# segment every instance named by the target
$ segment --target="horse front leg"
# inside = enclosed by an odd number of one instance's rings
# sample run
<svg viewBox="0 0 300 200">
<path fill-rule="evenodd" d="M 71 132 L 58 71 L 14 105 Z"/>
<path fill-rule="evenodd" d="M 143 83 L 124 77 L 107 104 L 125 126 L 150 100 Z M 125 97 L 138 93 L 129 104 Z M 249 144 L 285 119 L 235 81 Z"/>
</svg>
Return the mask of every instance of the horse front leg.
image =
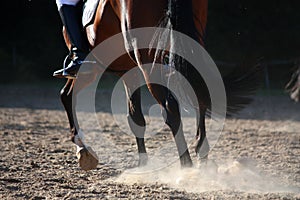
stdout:
<svg viewBox="0 0 300 200">
<path fill-rule="evenodd" d="M 71 141 L 75 143 L 75 138 L 78 133 L 76 129 L 77 126 L 78 128 L 78 124 L 74 124 L 78 121 L 77 120 L 73 118 L 75 117 L 73 114 L 73 104 L 72 100 L 73 90 L 73 82 L 75 82 L 71 79 L 68 79 L 66 83 L 60 92 L 60 98 L 63 105 L 67 114 L 68 119 L 70 127 L 71 137 Z"/>
<path fill-rule="evenodd" d="M 96 155 L 93 150 L 89 147 L 86 147 L 82 141 L 81 137 L 79 133 L 79 127 L 77 119 L 75 113 L 74 115 L 74 110 L 76 102 L 72 102 L 73 92 L 74 94 L 73 89 L 75 81 L 76 80 L 70 79 L 68 79 L 67 82 L 60 92 L 60 95 L 61 101 L 64 107 L 67 114 L 68 119 L 70 127 L 71 135 L 71 141 L 76 144 L 77 150 L 76 156 L 78 157 L 79 165 L 83 170 L 88 170 L 95 169 L 98 163 L 98 160 Z"/>
<path fill-rule="evenodd" d="M 146 123 L 142 112 L 141 103 L 141 92 L 139 87 L 135 89 L 133 84 L 132 81 L 124 79 L 124 88 L 125 86 L 128 102 L 128 112 L 129 112 L 127 116 L 128 123 L 131 130 L 134 134 L 135 135 L 138 149 L 139 157 L 139 166 L 143 166 L 147 164 L 148 158 L 147 154 L 144 140 L 145 130 Z"/>
</svg>

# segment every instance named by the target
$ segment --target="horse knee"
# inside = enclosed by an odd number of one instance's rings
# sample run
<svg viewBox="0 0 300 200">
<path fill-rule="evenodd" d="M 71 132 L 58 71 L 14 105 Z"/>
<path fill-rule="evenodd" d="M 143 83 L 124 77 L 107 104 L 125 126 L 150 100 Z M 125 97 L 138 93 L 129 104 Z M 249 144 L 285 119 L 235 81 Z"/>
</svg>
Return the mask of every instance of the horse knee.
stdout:
<svg viewBox="0 0 300 200">
<path fill-rule="evenodd" d="M 60 98 L 63 103 L 64 104 L 66 104 L 64 103 L 72 100 L 73 89 L 72 88 L 73 81 L 69 80 L 68 80 L 65 85 L 60 91 Z"/>
<path fill-rule="evenodd" d="M 61 89 L 60 94 L 60 98 L 63 103 L 64 103 L 69 100 L 67 99 L 69 98 L 68 95 L 68 89 L 65 87 Z"/>
</svg>

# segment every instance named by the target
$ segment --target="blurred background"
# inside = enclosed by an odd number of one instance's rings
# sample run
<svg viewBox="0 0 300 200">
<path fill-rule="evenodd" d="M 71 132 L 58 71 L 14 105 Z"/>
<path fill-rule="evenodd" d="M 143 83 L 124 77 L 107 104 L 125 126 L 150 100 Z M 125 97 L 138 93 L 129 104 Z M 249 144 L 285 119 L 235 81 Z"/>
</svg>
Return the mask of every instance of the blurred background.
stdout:
<svg viewBox="0 0 300 200">
<path fill-rule="evenodd" d="M 244 62 L 254 63 L 260 58 L 265 67 L 265 86 L 272 89 L 283 89 L 290 76 L 295 62 L 300 56 L 300 0 L 265 0 L 261 1 L 255 0 L 209 0 L 208 21 L 206 35 L 206 46 L 207 50 L 211 56 L 221 68 L 231 67 L 237 64 Z M 53 71 L 61 67 L 63 59 L 68 52 L 65 46 L 61 32 L 62 26 L 54 0 L 11 0 L 2 2 L 0 17 L 1 22 L 0 53 L 0 83 L 5 84 L 24 83 L 28 84 L 45 83 L 56 84 L 63 81 L 52 77 Z"/>
</svg>

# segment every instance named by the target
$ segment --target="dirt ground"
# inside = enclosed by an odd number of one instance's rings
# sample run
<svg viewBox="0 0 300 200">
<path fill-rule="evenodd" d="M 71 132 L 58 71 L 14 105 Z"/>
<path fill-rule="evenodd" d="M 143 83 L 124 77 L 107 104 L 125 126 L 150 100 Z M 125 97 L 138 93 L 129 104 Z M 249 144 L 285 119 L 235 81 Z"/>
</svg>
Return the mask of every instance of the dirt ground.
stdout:
<svg viewBox="0 0 300 200">
<path fill-rule="evenodd" d="M 146 144 L 149 155 L 164 155 L 171 164 L 165 165 L 162 169 L 149 172 L 147 166 L 143 169 L 136 169 L 137 160 L 135 140 L 130 134 L 125 133 L 118 127 L 109 111 L 109 91 L 100 91 L 100 95 L 103 102 L 99 105 L 97 114 L 99 122 L 103 128 L 102 132 L 101 141 L 95 141 L 95 150 L 99 155 L 99 164 L 96 170 L 85 172 L 79 168 L 75 153 L 77 148 L 69 141 L 67 117 L 59 100 L 59 89 L 54 88 L 43 90 L 38 87 L 20 86 L 0 86 L 0 199 L 77 199 L 81 198 L 102 199 L 118 199 L 122 198 L 135 199 L 300 199 L 300 104 L 296 104 L 290 101 L 288 96 L 278 95 L 263 95 L 255 97 L 255 101 L 237 116 L 226 121 L 224 130 L 209 155 L 209 162 L 198 165 L 191 169 L 179 170 L 178 163 L 177 155 L 174 142 L 170 133 L 162 124 L 155 123 L 154 129 L 160 129 L 160 133 L 146 139 Z M 156 169 L 160 166 L 162 157 L 157 160 L 153 158 L 149 164 Z M 194 163 L 198 163 L 194 152 L 191 146 L 191 153 Z"/>
</svg>

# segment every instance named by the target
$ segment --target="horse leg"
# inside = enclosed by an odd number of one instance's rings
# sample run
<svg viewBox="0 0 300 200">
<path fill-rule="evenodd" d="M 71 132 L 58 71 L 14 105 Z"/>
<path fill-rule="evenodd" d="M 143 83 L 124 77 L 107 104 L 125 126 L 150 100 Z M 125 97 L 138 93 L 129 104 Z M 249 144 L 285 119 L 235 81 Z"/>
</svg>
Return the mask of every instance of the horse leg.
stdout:
<svg viewBox="0 0 300 200">
<path fill-rule="evenodd" d="M 143 166 L 147 164 L 148 158 L 147 154 L 144 140 L 145 128 L 146 123 L 142 112 L 141 105 L 141 97 L 140 92 L 141 94 L 140 88 L 136 88 L 136 90 L 134 90 L 134 86 L 132 84 L 130 80 L 124 80 L 124 88 L 125 86 L 128 102 L 128 110 L 129 112 L 127 116 L 128 122 L 129 125 L 131 130 L 134 134 L 135 135 L 138 149 L 139 157 L 139 166 Z"/>
<path fill-rule="evenodd" d="M 148 84 L 148 87 L 153 96 L 155 97 L 158 102 L 164 109 L 163 116 L 165 120 L 165 122 L 170 128 L 174 137 L 177 149 L 179 154 L 181 166 L 184 167 L 190 167 L 193 165 L 192 162 L 187 145 L 183 132 L 181 120 L 181 117 L 177 100 L 175 98 L 167 88 L 161 85 L 155 84 Z"/>
<path fill-rule="evenodd" d="M 67 114 L 67 115 L 69 122 L 71 134 L 71 141 L 76 144 L 77 148 L 77 155 L 79 163 L 79 166 L 84 170 L 88 170 L 95 169 L 98 163 L 98 160 L 96 155 L 90 147 L 85 146 L 80 138 L 80 136 L 76 127 L 79 127 L 77 122 L 76 115 L 73 114 L 75 102 L 72 102 L 73 91 L 74 81 L 76 80 L 68 79 L 67 83 L 65 85 L 62 89 L 60 93 L 61 100 Z"/>
<path fill-rule="evenodd" d="M 200 108 L 198 113 L 197 114 L 197 129 L 196 140 L 197 140 L 195 149 L 196 153 L 196 154 L 200 160 L 206 160 L 208 156 L 209 149 L 210 149 L 208 141 L 206 136 L 205 119 L 206 109 L 202 109 Z"/>
<path fill-rule="evenodd" d="M 68 119 L 70 127 L 71 135 L 71 141 L 75 143 L 75 138 L 78 133 L 76 129 L 76 124 L 77 120 L 74 120 L 73 109 L 72 99 L 73 91 L 73 80 L 69 79 L 68 79 L 66 83 L 62 89 L 61 88 L 60 95 L 61 101 L 64 107 L 67 114 Z"/>
</svg>

